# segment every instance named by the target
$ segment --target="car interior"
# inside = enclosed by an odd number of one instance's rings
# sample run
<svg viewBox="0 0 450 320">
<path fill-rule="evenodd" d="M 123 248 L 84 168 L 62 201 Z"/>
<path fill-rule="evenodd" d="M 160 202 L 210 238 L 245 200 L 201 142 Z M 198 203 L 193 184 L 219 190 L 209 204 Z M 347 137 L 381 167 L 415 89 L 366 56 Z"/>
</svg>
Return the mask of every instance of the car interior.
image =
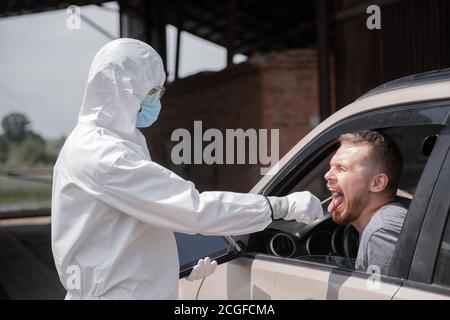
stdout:
<svg viewBox="0 0 450 320">
<path fill-rule="evenodd" d="M 324 216 L 308 225 L 291 221 L 278 220 L 274 222 L 263 231 L 255 233 L 245 237 L 234 237 L 247 253 L 258 254 L 266 254 L 283 258 L 305 260 L 355 270 L 355 259 L 357 255 L 359 240 L 359 234 L 352 225 L 337 225 L 326 210 L 328 203 L 323 204 Z M 439 136 L 440 127 L 435 125 L 388 128 L 380 130 L 391 137 L 398 145 L 403 157 L 403 169 L 401 175 L 399 188 L 397 194 L 397 200 L 409 207 L 417 187 L 422 172 L 434 146 Z M 329 161 L 339 146 L 336 140 L 316 151 L 317 155 L 311 166 L 299 166 L 298 170 L 303 170 L 308 172 L 298 175 L 300 180 L 284 194 L 307 190 L 316 195 L 319 199 L 323 200 L 329 197 L 330 193 L 326 186 L 324 175 L 329 168 Z"/>
</svg>

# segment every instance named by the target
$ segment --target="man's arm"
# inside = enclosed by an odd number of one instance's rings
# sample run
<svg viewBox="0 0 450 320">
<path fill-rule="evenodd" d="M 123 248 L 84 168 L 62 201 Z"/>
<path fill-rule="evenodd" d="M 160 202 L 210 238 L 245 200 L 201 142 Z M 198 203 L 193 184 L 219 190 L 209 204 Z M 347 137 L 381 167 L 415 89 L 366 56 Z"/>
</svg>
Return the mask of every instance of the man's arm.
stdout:
<svg viewBox="0 0 450 320">
<path fill-rule="evenodd" d="M 136 155 L 124 153 L 113 162 L 108 170 L 102 173 L 100 190 L 98 192 L 99 199 L 122 213 L 154 226 L 189 234 L 218 235 L 232 235 L 247 234 L 263 230 L 272 222 L 272 218 L 277 219 L 295 220 L 299 222 L 309 223 L 316 218 L 320 218 L 324 214 L 318 199 L 309 192 L 296 192 L 284 197 L 266 197 L 262 195 L 220 191 L 209 191 L 200 193 L 192 182 L 183 179 L 171 171 L 154 162 L 143 159 Z"/>
</svg>

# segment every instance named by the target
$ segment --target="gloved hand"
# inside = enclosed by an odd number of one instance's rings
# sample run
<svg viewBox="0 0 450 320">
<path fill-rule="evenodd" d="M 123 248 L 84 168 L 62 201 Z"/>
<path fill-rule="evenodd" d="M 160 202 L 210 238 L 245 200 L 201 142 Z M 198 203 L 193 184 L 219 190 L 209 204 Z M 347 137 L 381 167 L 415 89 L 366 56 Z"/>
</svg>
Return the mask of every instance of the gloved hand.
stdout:
<svg viewBox="0 0 450 320">
<path fill-rule="evenodd" d="M 190 281 L 199 280 L 204 278 L 212 274 L 216 270 L 217 266 L 217 262 L 215 260 L 211 260 L 208 256 L 204 259 L 200 259 L 189 275 L 185 278 Z"/>
<path fill-rule="evenodd" d="M 299 222 L 308 224 L 314 221 L 315 219 L 323 217 L 323 210 L 319 199 L 307 190 L 302 192 L 296 192 L 283 197 L 267 197 L 272 206 L 273 214 L 273 219 L 295 220 Z"/>
</svg>

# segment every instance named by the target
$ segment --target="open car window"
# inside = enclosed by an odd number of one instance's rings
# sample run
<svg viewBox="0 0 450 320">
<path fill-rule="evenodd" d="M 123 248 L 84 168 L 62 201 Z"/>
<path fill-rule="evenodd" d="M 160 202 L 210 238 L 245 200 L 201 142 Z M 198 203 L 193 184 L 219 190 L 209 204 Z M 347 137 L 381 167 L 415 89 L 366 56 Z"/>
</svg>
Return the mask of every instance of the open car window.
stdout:
<svg viewBox="0 0 450 320">
<path fill-rule="evenodd" d="M 349 270 L 365 271 L 367 267 L 361 262 L 356 261 L 359 244 L 359 233 L 350 225 L 338 225 L 332 221 L 330 215 L 326 210 L 328 204 L 324 204 L 324 218 L 309 225 L 298 223 L 294 221 L 278 221 L 273 223 L 264 231 L 250 235 L 247 244 L 246 252 L 267 254 L 285 258 L 313 262 Z M 390 137 L 398 144 L 404 160 L 398 193 L 399 200 L 408 208 L 415 193 L 423 170 L 434 145 L 424 145 L 425 140 L 435 136 L 434 143 L 438 138 L 442 125 L 410 125 L 379 129 Z M 277 195 L 289 194 L 293 192 L 308 190 L 322 200 L 330 196 L 324 177 L 329 168 L 329 162 L 339 146 L 336 138 L 318 148 L 312 156 L 313 160 L 306 164 L 301 163 L 294 170 L 293 176 L 297 175 L 299 179 L 295 182 L 292 178 L 289 182 L 290 188 L 280 188 L 281 192 Z M 387 266 L 382 270 L 389 270 Z"/>
</svg>

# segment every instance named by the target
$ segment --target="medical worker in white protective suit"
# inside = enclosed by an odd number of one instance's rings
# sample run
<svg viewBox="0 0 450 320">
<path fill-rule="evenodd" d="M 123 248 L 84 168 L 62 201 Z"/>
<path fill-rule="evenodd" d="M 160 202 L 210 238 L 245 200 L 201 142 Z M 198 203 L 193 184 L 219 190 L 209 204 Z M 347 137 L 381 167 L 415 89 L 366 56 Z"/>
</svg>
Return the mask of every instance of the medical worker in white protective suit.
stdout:
<svg viewBox="0 0 450 320">
<path fill-rule="evenodd" d="M 52 250 L 61 282 L 68 292 L 65 299 L 176 299 L 178 292 L 179 264 L 174 231 L 191 234 L 218 235 L 248 234 L 262 230 L 275 219 L 295 220 L 308 223 L 322 215 L 322 209 L 318 199 L 309 192 L 297 192 L 285 197 L 266 197 L 261 195 L 226 192 L 198 192 L 192 182 L 185 180 L 151 160 L 145 138 L 136 126 L 150 126 L 159 113 L 161 89 L 165 81 L 165 74 L 161 57 L 148 45 L 135 39 L 119 39 L 106 44 L 96 55 L 90 68 L 84 97 L 76 126 L 65 142 L 54 168 L 52 204 Z M 198 279 L 211 273 L 215 266 L 208 258 L 198 265 L 192 280 Z"/>
</svg>

